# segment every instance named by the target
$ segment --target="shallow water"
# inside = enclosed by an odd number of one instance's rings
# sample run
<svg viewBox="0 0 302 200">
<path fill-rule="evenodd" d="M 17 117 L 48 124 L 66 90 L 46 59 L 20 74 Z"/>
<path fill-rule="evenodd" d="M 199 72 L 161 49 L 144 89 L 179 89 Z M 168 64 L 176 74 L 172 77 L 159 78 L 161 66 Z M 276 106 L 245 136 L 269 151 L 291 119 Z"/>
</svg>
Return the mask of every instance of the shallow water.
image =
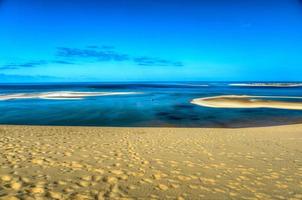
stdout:
<svg viewBox="0 0 302 200">
<path fill-rule="evenodd" d="M 233 87 L 228 85 L 231 83 L 198 82 L 174 83 L 170 82 L 166 83 L 89 83 L 55 84 L 0 84 L 0 95 L 4 95 L 20 93 L 24 93 L 28 95 L 44 93 L 55 93 L 64 91 L 75 92 L 109 92 L 113 94 L 123 92 L 121 95 L 115 95 L 85 96 L 80 99 L 63 99 L 65 98 L 51 99 L 32 98 L 26 99 L 13 99 L 0 101 L 0 124 L 37 125 L 61 125 L 84 126 L 143 126 L 160 127 L 164 126 L 171 127 L 241 127 L 264 126 L 299 123 L 302 123 L 302 111 L 294 110 L 270 109 L 231 109 L 211 108 L 194 105 L 189 102 L 195 98 L 215 96 L 220 95 L 246 95 L 269 96 L 298 96 L 302 97 L 302 87 L 290 87 L 286 88 L 270 87 Z M 290 99 L 284 98 L 283 101 L 302 101 L 301 99 Z"/>
</svg>

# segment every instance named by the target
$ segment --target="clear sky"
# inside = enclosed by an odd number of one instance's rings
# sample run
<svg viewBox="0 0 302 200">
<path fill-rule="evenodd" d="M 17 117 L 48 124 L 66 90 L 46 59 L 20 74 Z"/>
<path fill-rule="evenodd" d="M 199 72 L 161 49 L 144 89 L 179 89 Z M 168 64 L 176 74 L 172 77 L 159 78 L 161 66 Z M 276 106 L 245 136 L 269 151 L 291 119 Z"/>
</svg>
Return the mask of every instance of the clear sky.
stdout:
<svg viewBox="0 0 302 200">
<path fill-rule="evenodd" d="M 98 81 L 249 81 L 302 81 L 302 0 L 109 0 L 0 0 L 0 82 L 85 81 L 91 82 Z"/>
</svg>

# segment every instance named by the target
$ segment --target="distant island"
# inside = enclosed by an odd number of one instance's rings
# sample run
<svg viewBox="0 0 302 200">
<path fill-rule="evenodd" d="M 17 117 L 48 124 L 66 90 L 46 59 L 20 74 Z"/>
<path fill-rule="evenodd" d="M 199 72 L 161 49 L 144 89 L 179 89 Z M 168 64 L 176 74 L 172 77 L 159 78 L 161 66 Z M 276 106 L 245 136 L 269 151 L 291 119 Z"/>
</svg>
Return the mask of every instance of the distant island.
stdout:
<svg viewBox="0 0 302 200">
<path fill-rule="evenodd" d="M 302 85 L 302 83 L 231 83 L 233 84 L 229 84 L 229 86 L 242 87 L 301 87 Z"/>
</svg>

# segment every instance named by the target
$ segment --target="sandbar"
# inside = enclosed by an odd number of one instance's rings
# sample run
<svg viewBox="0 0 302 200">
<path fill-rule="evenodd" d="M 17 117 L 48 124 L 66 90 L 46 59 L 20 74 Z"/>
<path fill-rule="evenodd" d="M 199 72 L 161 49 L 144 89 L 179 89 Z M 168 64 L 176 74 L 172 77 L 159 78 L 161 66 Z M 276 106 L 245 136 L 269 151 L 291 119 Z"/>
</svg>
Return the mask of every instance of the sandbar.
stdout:
<svg viewBox="0 0 302 200">
<path fill-rule="evenodd" d="M 302 101 L 292 102 L 293 101 L 289 101 L 271 100 L 274 98 L 300 99 L 302 98 L 302 97 L 295 97 L 273 96 L 259 96 L 237 95 L 224 95 L 222 96 L 217 96 L 201 98 L 194 99 L 190 102 L 192 103 L 201 106 L 217 108 L 270 108 L 279 109 L 298 110 L 302 110 Z"/>
</svg>

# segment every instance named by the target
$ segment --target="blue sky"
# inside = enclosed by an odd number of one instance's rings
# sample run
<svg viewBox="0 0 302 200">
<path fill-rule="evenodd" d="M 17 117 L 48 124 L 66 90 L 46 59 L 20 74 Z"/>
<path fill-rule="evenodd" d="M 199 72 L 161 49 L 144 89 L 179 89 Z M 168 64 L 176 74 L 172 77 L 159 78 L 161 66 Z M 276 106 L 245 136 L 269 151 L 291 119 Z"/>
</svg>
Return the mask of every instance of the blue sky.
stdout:
<svg viewBox="0 0 302 200">
<path fill-rule="evenodd" d="M 71 0 L 67 1 L 55 0 L 0 0 L 0 82 L 87 81 L 91 82 L 98 81 L 246 81 L 302 81 L 302 5 L 302 1 L 298 0 L 169 0 L 113 0 L 109 1 L 95 0 Z"/>
</svg>

